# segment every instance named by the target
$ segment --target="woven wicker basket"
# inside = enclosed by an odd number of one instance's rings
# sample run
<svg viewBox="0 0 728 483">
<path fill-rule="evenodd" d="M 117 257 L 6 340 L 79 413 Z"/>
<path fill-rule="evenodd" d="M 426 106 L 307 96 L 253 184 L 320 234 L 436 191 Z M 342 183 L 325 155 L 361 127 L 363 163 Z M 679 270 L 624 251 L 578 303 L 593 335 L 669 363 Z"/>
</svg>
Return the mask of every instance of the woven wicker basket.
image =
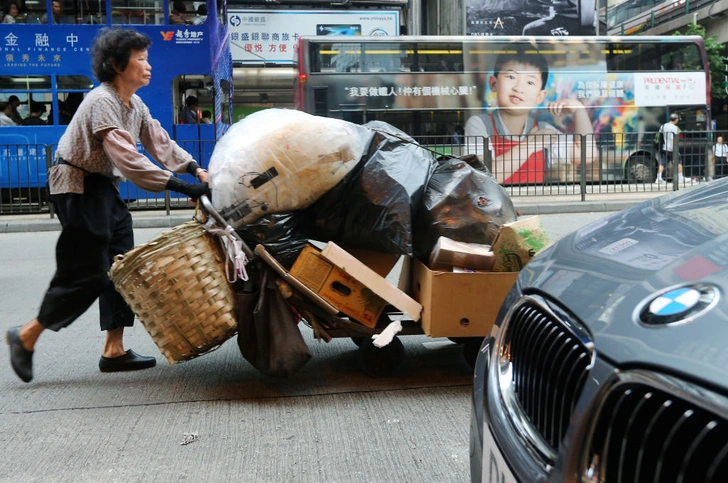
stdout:
<svg viewBox="0 0 728 483">
<path fill-rule="evenodd" d="M 206 232 L 198 221 L 189 221 L 172 229 L 116 258 L 110 270 L 110 277 L 118 291 L 127 302 L 168 361 L 172 364 L 197 357 L 216 348 L 237 333 L 237 328 L 235 293 L 226 278 L 224 256 L 218 240 Z"/>
</svg>

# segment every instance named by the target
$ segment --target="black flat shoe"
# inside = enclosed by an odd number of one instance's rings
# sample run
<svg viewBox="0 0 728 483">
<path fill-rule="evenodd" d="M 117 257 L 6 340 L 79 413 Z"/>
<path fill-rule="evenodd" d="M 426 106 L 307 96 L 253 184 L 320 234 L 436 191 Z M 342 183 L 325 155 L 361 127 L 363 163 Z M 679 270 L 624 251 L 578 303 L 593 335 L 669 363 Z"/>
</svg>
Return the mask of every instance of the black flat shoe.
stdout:
<svg viewBox="0 0 728 483">
<path fill-rule="evenodd" d="M 115 372 L 140 370 L 153 367 L 156 365 L 156 359 L 153 357 L 140 356 L 130 349 L 124 355 L 112 358 L 101 356 L 99 363 L 99 368 L 101 372 Z"/>
<path fill-rule="evenodd" d="M 33 377 L 32 368 L 32 359 L 34 351 L 29 351 L 23 346 L 19 336 L 20 330 L 20 326 L 16 326 L 8 330 L 6 336 L 6 340 L 10 348 L 10 357 L 12 367 L 19 378 L 26 383 L 31 381 Z"/>
</svg>

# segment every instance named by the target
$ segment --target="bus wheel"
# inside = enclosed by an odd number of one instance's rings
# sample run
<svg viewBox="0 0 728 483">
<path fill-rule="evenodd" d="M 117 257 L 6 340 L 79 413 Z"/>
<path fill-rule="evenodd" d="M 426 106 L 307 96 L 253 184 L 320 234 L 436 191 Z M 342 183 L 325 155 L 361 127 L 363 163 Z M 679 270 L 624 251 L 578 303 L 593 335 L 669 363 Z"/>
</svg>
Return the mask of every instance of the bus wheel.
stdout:
<svg viewBox="0 0 728 483">
<path fill-rule="evenodd" d="M 645 156 L 631 157 L 627 163 L 625 169 L 625 177 L 629 182 L 646 183 L 650 183 L 655 180 L 656 173 L 654 164 L 650 158 Z"/>
</svg>

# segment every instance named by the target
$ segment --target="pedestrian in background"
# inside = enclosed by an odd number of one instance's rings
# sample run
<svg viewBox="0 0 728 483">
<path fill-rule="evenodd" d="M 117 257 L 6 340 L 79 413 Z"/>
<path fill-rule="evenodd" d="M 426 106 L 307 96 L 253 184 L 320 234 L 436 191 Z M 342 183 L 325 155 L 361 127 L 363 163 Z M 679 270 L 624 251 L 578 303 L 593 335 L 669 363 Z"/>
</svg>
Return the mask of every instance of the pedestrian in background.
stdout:
<svg viewBox="0 0 728 483">
<path fill-rule="evenodd" d="M 6 13 L 3 18 L 2 23 L 5 24 L 12 24 L 16 23 L 17 19 L 16 18 L 19 14 L 19 10 L 18 5 L 14 2 L 9 2 L 6 7 Z"/>
<path fill-rule="evenodd" d="M 180 123 L 185 124 L 199 124 L 198 111 L 198 100 L 196 96 L 188 96 L 185 100 L 185 106 L 182 110 L 180 114 Z"/>
<path fill-rule="evenodd" d="M 661 137 L 660 146 L 660 158 L 656 183 L 663 182 L 663 172 L 668 162 L 673 161 L 673 153 L 674 141 L 681 131 L 677 124 L 679 120 L 679 115 L 675 113 L 671 113 L 669 121 L 661 126 L 658 133 Z M 678 154 L 678 174 L 680 183 L 684 181 L 683 172 L 683 168 L 679 153 Z"/>
<path fill-rule="evenodd" d="M 64 15 L 62 7 L 60 0 L 52 0 L 52 14 L 51 18 L 53 24 L 62 24 Z M 48 23 L 48 18 L 47 13 L 44 13 L 40 21 L 42 23 Z"/>
<path fill-rule="evenodd" d="M 715 171 L 715 179 L 720 178 L 726 176 L 728 173 L 728 167 L 726 163 L 726 158 L 728 154 L 728 145 L 724 144 L 722 136 L 717 137 L 717 141 L 713 147 L 713 151 Z"/>
<path fill-rule="evenodd" d="M 18 108 L 21 104 L 20 100 L 17 95 L 12 95 L 8 98 L 8 102 L 11 107 L 11 111 L 9 115 L 15 124 L 21 125 L 23 120 L 22 116 L 18 113 Z"/>
<path fill-rule="evenodd" d="M 46 121 L 40 117 L 47 111 L 44 103 L 32 101 L 30 105 L 30 112 L 28 116 L 23 120 L 22 125 L 47 125 Z"/>
<path fill-rule="evenodd" d="M 16 126 L 17 124 L 13 121 L 11 117 L 12 111 L 12 105 L 8 102 L 0 102 L 0 126 Z"/>
<path fill-rule="evenodd" d="M 33 358 L 36 342 L 46 329 L 57 331 L 72 324 L 99 298 L 101 331 L 106 331 L 106 340 L 98 366 L 102 373 L 150 368 L 156 364 L 155 357 L 144 357 L 124 348 L 123 338 L 124 328 L 133 326 L 134 314 L 114 287 L 108 275 L 114 257 L 135 247 L 132 218 L 126 203 L 119 196 L 118 183 L 126 178 L 142 189 L 154 192 L 173 190 L 194 198 L 208 193 L 207 174 L 188 153 L 178 146 L 150 113 L 136 91 L 150 83 L 151 69 L 148 59 L 149 37 L 130 29 L 106 28 L 99 32 L 92 47 L 94 76 L 102 83 L 87 94 L 59 142 L 55 160 L 48 177 L 50 197 L 63 227 L 56 246 L 56 272 L 47 290 L 36 318 L 22 326 L 13 327 L 7 333 L 12 368 L 21 380 L 28 383 L 33 377 Z M 155 160 L 171 171 L 195 175 L 203 183 L 189 184 L 175 177 L 172 172 L 161 169 L 136 149 L 138 140 Z"/>
</svg>

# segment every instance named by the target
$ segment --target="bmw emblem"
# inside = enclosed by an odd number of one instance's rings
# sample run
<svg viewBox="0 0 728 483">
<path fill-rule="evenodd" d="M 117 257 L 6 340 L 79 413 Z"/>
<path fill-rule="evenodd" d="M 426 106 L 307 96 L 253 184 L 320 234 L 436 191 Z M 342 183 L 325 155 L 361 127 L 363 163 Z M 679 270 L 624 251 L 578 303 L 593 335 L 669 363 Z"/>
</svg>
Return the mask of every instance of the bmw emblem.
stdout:
<svg viewBox="0 0 728 483">
<path fill-rule="evenodd" d="M 689 322 L 714 306 L 718 298 L 718 292 L 715 287 L 705 284 L 679 287 L 664 290 L 647 299 L 640 312 L 639 318 L 642 323 L 652 326 L 661 326 L 670 325 L 680 322 Z"/>
</svg>

